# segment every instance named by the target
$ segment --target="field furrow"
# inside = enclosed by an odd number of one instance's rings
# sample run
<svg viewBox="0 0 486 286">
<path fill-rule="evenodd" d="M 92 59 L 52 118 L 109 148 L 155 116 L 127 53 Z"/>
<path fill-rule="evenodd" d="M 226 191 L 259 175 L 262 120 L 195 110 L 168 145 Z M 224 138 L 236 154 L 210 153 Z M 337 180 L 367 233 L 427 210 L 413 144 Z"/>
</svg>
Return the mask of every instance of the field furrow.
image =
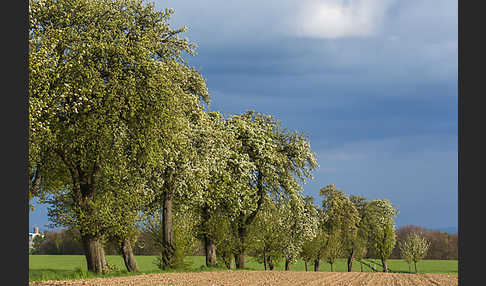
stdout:
<svg viewBox="0 0 486 286">
<path fill-rule="evenodd" d="M 256 286 L 271 285 L 303 285 L 324 286 L 328 285 L 339 286 L 362 286 L 366 285 L 383 286 L 395 285 L 400 286 L 409 286 L 416 285 L 421 286 L 430 285 L 453 286 L 458 285 L 458 279 L 457 275 L 445 274 L 412 274 L 345 272 L 313 272 L 291 271 L 216 271 L 212 272 L 182 273 L 147 274 L 132 276 L 109 278 L 97 278 L 77 280 L 53 281 L 32 282 L 28 285 L 68 285 L 72 286 L 79 285 L 86 285 L 113 286 L 118 285 L 137 286 L 162 285 L 166 286 L 170 285 L 174 286 L 185 285 L 217 286 L 236 285 L 234 286 L 252 285 Z"/>
</svg>

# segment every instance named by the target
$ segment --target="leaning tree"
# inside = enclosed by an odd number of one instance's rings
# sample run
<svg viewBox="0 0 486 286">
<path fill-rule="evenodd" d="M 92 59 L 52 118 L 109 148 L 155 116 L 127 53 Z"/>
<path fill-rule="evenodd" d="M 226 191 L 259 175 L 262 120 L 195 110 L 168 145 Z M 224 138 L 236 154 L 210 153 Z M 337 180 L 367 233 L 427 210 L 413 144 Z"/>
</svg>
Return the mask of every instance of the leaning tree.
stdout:
<svg viewBox="0 0 486 286">
<path fill-rule="evenodd" d="M 387 199 L 383 199 L 379 200 L 371 200 L 366 206 L 364 210 L 363 224 L 366 228 L 368 249 L 381 260 L 383 268 L 383 272 L 388 272 L 387 260 L 390 256 L 393 249 L 396 243 L 396 236 L 394 219 L 398 212 Z"/>
<path fill-rule="evenodd" d="M 338 190 L 333 183 L 320 189 L 320 194 L 323 198 L 322 205 L 322 211 L 326 214 L 322 226 L 327 235 L 327 238 L 324 247 L 324 255 L 330 264 L 332 270 L 332 265 L 337 258 L 352 251 L 354 242 L 357 236 L 358 224 L 360 222 L 360 218 L 357 209 L 351 200 L 342 190 Z"/>
<path fill-rule="evenodd" d="M 354 205 L 358 212 L 360 219 L 357 225 L 358 228 L 357 233 L 353 240 L 349 241 L 347 254 L 347 258 L 348 272 L 352 271 L 353 262 L 355 258 L 360 262 L 361 270 L 362 272 L 362 264 L 361 260 L 366 254 L 367 250 L 366 246 L 367 244 L 367 226 L 365 225 L 366 221 L 364 218 L 366 214 L 365 209 L 368 203 L 365 197 L 357 195 L 351 195 L 350 198 L 351 201 Z"/>
</svg>

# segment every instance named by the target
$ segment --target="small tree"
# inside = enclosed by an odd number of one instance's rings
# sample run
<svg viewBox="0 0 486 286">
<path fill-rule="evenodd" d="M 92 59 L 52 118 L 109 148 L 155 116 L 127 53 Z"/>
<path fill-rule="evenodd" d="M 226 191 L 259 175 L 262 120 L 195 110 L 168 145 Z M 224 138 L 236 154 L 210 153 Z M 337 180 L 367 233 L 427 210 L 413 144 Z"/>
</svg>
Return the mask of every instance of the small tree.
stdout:
<svg viewBox="0 0 486 286">
<path fill-rule="evenodd" d="M 422 237 L 419 233 L 413 232 L 406 236 L 406 240 L 399 242 L 399 246 L 402 258 L 409 264 L 409 272 L 410 270 L 410 265 L 413 261 L 415 269 L 415 273 L 418 273 L 417 268 L 417 263 L 425 257 L 430 246 L 430 242 L 426 238 Z"/>
<path fill-rule="evenodd" d="M 316 235 L 314 238 L 305 240 L 302 246 L 302 247 L 301 251 L 299 255 L 302 260 L 304 261 L 305 265 L 305 271 L 308 271 L 308 264 L 311 263 L 316 260 L 318 256 L 318 252 L 320 248 L 319 241 L 318 233 L 319 230 L 316 231 Z"/>
<path fill-rule="evenodd" d="M 265 271 L 266 269 L 273 270 L 275 265 L 277 265 L 283 257 L 283 242 L 284 233 L 282 229 L 283 224 L 282 217 L 277 204 L 267 196 L 264 205 L 263 203 L 262 210 L 257 215 L 255 221 L 250 225 L 249 230 L 248 253 L 259 263 L 263 263 Z"/>
<path fill-rule="evenodd" d="M 330 264 L 331 272 L 333 272 L 334 271 L 333 266 L 336 260 L 337 259 L 343 256 L 344 252 L 344 250 L 342 244 L 342 235 L 338 233 L 334 233 L 330 235 L 327 241 L 327 243 L 324 254 L 328 263 Z"/>
</svg>

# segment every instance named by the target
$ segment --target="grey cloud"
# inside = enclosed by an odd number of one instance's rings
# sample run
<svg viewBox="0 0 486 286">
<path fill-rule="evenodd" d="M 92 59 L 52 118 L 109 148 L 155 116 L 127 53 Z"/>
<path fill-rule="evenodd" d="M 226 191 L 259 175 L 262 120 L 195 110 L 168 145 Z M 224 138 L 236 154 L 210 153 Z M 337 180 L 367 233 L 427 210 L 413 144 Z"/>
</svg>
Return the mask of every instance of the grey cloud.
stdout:
<svg viewBox="0 0 486 286">
<path fill-rule="evenodd" d="M 204 63 L 204 68 L 211 72 L 219 73 L 228 72 L 244 72 L 252 68 L 254 74 L 304 74 L 338 72 L 366 74 L 367 80 L 383 80 L 408 81 L 420 79 L 435 80 L 453 80 L 457 78 L 457 5 L 449 1 L 385 1 L 391 4 L 381 23 L 380 33 L 371 37 L 332 39 L 302 39 L 287 34 L 287 22 L 298 21 L 296 14 L 300 1 L 266 1 L 262 2 L 250 1 L 218 1 L 214 2 L 194 1 L 165 1 L 163 5 L 175 8 L 174 22 L 179 25 L 187 24 L 190 29 L 188 36 L 200 45 L 197 63 Z M 162 2 L 158 2 L 158 6 L 162 7 Z M 374 1 L 375 5 L 381 1 Z"/>
</svg>

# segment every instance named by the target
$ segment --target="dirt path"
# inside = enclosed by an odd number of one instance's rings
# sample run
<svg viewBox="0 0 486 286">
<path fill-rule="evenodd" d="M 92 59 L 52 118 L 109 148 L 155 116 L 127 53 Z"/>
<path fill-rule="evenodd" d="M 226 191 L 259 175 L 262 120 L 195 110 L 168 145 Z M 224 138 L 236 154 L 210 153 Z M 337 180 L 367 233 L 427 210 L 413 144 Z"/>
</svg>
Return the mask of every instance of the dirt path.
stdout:
<svg viewBox="0 0 486 286">
<path fill-rule="evenodd" d="M 89 285 L 112 286 L 119 285 L 142 286 L 169 285 L 173 286 L 180 285 L 221 286 L 240 285 L 256 285 L 260 286 L 269 285 L 276 285 L 280 286 L 291 285 L 315 285 L 351 286 L 366 285 L 387 286 L 396 285 L 400 286 L 425 285 L 430 285 L 453 286 L 458 285 L 458 276 L 453 274 L 415 274 L 344 272 L 314 272 L 292 271 L 217 271 L 215 272 L 181 273 L 147 274 L 134 276 L 110 278 L 97 278 L 78 280 L 54 281 L 31 282 L 29 285 Z"/>
</svg>

